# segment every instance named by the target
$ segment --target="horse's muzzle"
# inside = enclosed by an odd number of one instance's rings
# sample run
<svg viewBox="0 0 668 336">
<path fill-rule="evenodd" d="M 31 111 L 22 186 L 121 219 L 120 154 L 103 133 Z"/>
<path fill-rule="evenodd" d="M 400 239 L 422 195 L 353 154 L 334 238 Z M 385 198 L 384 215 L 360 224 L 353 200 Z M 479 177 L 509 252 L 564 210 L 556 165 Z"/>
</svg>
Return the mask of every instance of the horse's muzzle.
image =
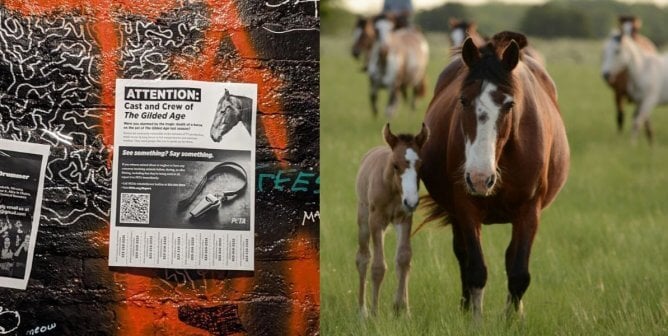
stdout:
<svg viewBox="0 0 668 336">
<path fill-rule="evenodd" d="M 602 74 L 603 77 L 605 81 L 609 83 L 611 79 L 611 77 L 610 73 L 606 72 Z"/>
<path fill-rule="evenodd" d="M 492 175 L 477 172 L 472 174 L 468 172 L 465 175 L 465 180 L 467 188 L 470 194 L 474 195 L 485 196 L 490 195 L 496 183 L 496 174 L 490 174 Z"/>
<path fill-rule="evenodd" d="M 405 198 L 403 201 L 403 206 L 407 213 L 413 213 L 417 208 L 419 201 L 413 204 L 410 204 Z"/>
</svg>

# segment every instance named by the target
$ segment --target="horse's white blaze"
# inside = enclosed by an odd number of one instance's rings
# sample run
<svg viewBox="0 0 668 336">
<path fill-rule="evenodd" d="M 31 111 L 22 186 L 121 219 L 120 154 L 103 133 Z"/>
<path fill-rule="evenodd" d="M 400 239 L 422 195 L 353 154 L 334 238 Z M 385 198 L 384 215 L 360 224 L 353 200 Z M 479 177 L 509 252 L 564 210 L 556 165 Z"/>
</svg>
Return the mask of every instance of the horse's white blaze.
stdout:
<svg viewBox="0 0 668 336">
<path fill-rule="evenodd" d="M 457 28 L 451 32 L 451 38 L 453 42 L 453 43 L 452 47 L 456 47 L 461 45 L 463 42 L 465 37 L 465 33 L 463 29 L 459 28 Z"/>
<path fill-rule="evenodd" d="M 474 140 L 466 138 L 465 151 L 466 158 L 465 165 L 465 171 L 469 173 L 473 172 L 490 176 L 494 174 L 496 170 L 495 163 L 495 149 L 497 137 L 497 131 L 496 127 L 497 121 L 501 112 L 501 106 L 496 105 L 493 100 L 492 93 L 496 91 L 497 85 L 485 81 L 482 86 L 483 88 L 481 94 L 476 98 L 474 107 L 476 115 L 476 135 Z M 505 103 L 512 101 L 512 97 L 506 96 Z"/>
<path fill-rule="evenodd" d="M 633 22 L 626 21 L 628 22 L 624 22 L 622 26 L 623 33 L 630 36 L 632 34 L 634 26 Z"/>
<path fill-rule="evenodd" d="M 405 170 L 401 176 L 402 194 L 402 199 L 405 200 L 408 205 L 412 207 L 416 206 L 418 202 L 418 181 L 416 167 L 416 162 L 419 158 L 418 154 L 412 149 L 408 148 L 405 154 L 405 158 L 409 163 L 409 167 Z"/>
<path fill-rule="evenodd" d="M 618 59 L 620 55 L 618 51 L 620 47 L 620 43 L 614 38 L 609 38 L 605 45 L 603 53 L 603 60 L 601 70 L 602 74 L 609 74 L 613 76 L 617 74 L 620 70 L 620 67 Z"/>
<path fill-rule="evenodd" d="M 392 23 L 391 21 L 384 19 L 380 20 L 378 20 L 375 24 L 375 26 L 378 32 L 378 37 L 380 42 L 384 44 L 388 42 L 388 38 L 394 27 L 393 21 Z"/>
</svg>

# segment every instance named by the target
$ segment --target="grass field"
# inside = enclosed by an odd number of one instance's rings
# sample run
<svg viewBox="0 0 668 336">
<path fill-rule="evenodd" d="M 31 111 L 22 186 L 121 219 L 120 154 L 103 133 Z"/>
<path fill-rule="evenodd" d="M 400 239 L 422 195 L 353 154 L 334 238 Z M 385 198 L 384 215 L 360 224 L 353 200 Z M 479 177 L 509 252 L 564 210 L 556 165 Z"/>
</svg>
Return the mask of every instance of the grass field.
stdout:
<svg viewBox="0 0 668 336">
<path fill-rule="evenodd" d="M 386 237 L 387 272 L 382 286 L 379 317 L 367 320 L 360 319 L 356 308 L 357 274 L 354 261 L 356 250 L 356 198 L 354 190 L 355 174 L 362 155 L 371 147 L 382 144 L 381 130 L 385 120 L 382 116 L 374 120 L 369 109 L 367 79 L 350 56 L 348 37 L 321 36 L 321 168 L 322 186 L 321 211 L 321 329 L 325 335 L 668 335 L 668 108 L 656 109 L 652 116 L 657 141 L 652 148 L 641 138 L 635 146 L 630 143 L 629 122 L 632 106 L 627 106 L 627 124 L 623 134 L 617 134 L 613 112 L 612 94 L 599 76 L 600 41 L 532 41 L 546 56 L 549 72 L 557 83 L 560 104 L 571 147 L 571 168 L 568 182 L 554 204 L 544 212 L 531 257 L 532 282 L 524 298 L 526 317 L 523 323 L 506 324 L 503 314 L 507 292 L 504 265 L 504 251 L 510 239 L 510 225 L 484 226 L 483 245 L 489 274 L 486 288 L 484 324 L 474 327 L 458 308 L 460 289 L 459 271 L 452 249 L 450 228 L 431 223 L 413 237 L 413 259 L 409 287 L 411 317 L 394 318 L 391 307 L 396 281 L 394 267 L 395 232 L 389 227 Z M 392 124 L 394 131 L 418 132 L 430 95 L 412 113 L 404 104 Z M 446 36 L 430 35 L 431 57 L 428 80 L 431 86 L 448 59 Z"/>
</svg>

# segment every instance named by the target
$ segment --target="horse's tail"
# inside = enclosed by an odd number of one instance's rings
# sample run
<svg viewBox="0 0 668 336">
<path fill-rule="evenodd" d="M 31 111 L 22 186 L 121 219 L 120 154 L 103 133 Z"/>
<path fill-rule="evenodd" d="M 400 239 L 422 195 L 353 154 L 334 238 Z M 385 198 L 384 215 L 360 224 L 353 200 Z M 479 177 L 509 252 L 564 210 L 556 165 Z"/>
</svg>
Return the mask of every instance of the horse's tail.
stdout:
<svg viewBox="0 0 668 336">
<path fill-rule="evenodd" d="M 446 209 L 436 203 L 431 196 L 427 195 L 420 196 L 420 207 L 427 212 L 427 215 L 414 231 L 412 232 L 411 236 L 415 235 L 418 231 L 422 229 L 427 223 L 437 220 L 441 221 L 442 225 L 444 226 L 449 224 L 448 214 Z"/>
</svg>

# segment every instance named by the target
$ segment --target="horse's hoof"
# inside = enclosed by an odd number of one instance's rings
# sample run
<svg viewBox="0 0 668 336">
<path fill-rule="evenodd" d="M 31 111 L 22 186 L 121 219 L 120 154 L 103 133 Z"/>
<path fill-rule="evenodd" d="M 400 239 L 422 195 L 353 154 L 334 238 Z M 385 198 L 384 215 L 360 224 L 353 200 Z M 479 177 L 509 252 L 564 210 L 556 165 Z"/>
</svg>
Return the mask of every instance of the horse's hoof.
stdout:
<svg viewBox="0 0 668 336">
<path fill-rule="evenodd" d="M 359 310 L 359 318 L 363 320 L 368 318 L 369 316 L 369 315 L 368 311 L 366 307 L 361 307 Z"/>
<path fill-rule="evenodd" d="M 403 316 L 401 315 L 410 316 L 410 311 L 407 305 L 394 303 L 393 306 L 393 310 L 396 317 Z"/>
</svg>

